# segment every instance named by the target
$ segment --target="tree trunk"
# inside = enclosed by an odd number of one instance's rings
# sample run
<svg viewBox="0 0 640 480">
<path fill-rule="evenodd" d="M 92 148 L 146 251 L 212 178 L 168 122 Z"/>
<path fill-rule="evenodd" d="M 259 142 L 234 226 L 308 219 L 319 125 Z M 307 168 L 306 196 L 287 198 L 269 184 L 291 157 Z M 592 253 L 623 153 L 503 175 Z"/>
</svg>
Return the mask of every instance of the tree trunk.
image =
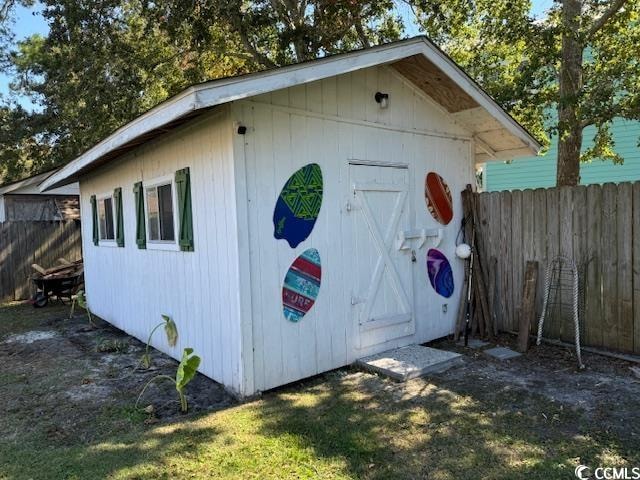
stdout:
<svg viewBox="0 0 640 480">
<path fill-rule="evenodd" d="M 559 101 L 558 108 L 559 130 L 557 167 L 557 186 L 574 186 L 579 183 L 580 175 L 580 155 L 582 144 L 582 128 L 578 112 L 579 97 L 583 86 L 582 72 L 583 52 L 583 47 L 579 39 L 580 22 L 582 6 L 581 0 L 562 0 L 562 20 L 563 28 L 561 52 L 561 62 L 559 80 Z"/>
</svg>

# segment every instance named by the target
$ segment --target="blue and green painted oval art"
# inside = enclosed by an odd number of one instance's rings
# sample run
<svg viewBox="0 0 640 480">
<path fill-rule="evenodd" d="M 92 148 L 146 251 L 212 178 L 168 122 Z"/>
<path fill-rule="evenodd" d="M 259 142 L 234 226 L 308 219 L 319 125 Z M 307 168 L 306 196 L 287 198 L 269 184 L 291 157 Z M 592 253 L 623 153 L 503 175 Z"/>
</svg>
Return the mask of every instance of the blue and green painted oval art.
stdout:
<svg viewBox="0 0 640 480">
<path fill-rule="evenodd" d="M 435 291 L 443 297 L 448 298 L 453 294 L 454 288 L 454 280 L 451 266 L 445 255 L 437 249 L 430 249 L 427 253 L 427 269 L 430 282 Z"/>
<path fill-rule="evenodd" d="M 319 292 L 322 272 L 320 255 L 316 249 L 311 248 L 306 250 L 299 256 L 294 261 L 287 272 L 285 276 L 282 292 L 283 312 L 286 319 L 293 322 L 299 322 L 314 304 Z"/>
<path fill-rule="evenodd" d="M 318 164 L 313 163 L 304 166 L 292 174 L 285 184 L 278 198 L 273 214 L 274 234 L 275 239 L 285 239 L 291 248 L 295 248 L 308 237 L 313 229 L 321 207 L 323 195 L 323 180 L 321 168 Z"/>
</svg>

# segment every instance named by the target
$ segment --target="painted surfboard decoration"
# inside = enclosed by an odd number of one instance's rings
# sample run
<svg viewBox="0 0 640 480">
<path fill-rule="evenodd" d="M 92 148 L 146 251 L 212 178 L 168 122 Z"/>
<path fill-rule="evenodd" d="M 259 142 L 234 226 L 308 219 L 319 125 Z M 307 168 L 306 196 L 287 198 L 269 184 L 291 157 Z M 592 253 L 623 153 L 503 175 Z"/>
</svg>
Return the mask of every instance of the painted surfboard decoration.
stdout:
<svg viewBox="0 0 640 480">
<path fill-rule="evenodd" d="M 440 251 L 436 249 L 429 249 L 427 253 L 427 270 L 429 279 L 432 286 L 437 293 L 446 298 L 450 298 L 453 293 L 454 289 L 454 280 L 451 266 L 445 255 Z"/>
<path fill-rule="evenodd" d="M 295 248 L 309 236 L 314 227 L 321 207 L 323 195 L 323 180 L 321 168 L 318 164 L 313 163 L 304 166 L 292 174 L 285 184 L 277 200 L 273 215 L 274 235 L 275 239 L 285 239 L 291 248 Z"/>
<path fill-rule="evenodd" d="M 427 208 L 436 221 L 444 225 L 449 224 L 453 217 L 452 195 L 447 184 L 441 176 L 434 172 L 429 172 L 426 177 L 425 182 L 425 197 L 427 204 Z"/>
<path fill-rule="evenodd" d="M 283 312 L 286 319 L 293 322 L 299 322 L 314 304 L 319 292 L 321 281 L 321 260 L 318 252 L 314 247 L 306 250 L 299 256 L 294 261 L 285 275 L 282 291 Z"/>
</svg>

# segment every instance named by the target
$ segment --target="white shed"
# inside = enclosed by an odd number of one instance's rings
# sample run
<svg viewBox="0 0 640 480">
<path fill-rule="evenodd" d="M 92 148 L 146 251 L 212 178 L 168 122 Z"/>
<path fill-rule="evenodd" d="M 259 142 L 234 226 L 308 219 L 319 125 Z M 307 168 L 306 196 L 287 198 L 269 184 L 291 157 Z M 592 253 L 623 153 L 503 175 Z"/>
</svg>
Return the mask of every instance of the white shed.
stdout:
<svg viewBox="0 0 640 480">
<path fill-rule="evenodd" d="M 538 153 L 539 144 L 448 57 L 425 38 L 421 37 L 244 76 L 196 84 L 127 124 L 46 180 L 43 189 L 80 182 L 87 296 L 92 312 L 143 341 L 163 313 L 174 317 L 180 332 L 179 344 L 171 348 L 160 335 L 154 337 L 154 346 L 178 359 L 183 347 L 193 347 L 202 358 L 200 371 L 242 397 L 349 364 L 360 357 L 400 346 L 424 342 L 452 333 L 464 267 L 453 253 L 461 219 L 460 190 L 474 181 L 475 163 Z"/>
</svg>

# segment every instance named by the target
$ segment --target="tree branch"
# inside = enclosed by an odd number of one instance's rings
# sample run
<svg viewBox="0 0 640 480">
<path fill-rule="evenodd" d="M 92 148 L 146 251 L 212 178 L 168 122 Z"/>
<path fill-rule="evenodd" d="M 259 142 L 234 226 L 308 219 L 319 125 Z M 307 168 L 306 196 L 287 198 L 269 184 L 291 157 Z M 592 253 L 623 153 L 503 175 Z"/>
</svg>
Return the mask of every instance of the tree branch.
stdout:
<svg viewBox="0 0 640 480">
<path fill-rule="evenodd" d="M 624 6 L 627 0 L 614 0 L 611 4 L 608 9 L 605 10 L 601 16 L 597 19 L 593 23 L 586 33 L 587 38 L 591 37 L 601 29 L 609 20 L 612 17 Z"/>
<path fill-rule="evenodd" d="M 359 39 L 362 44 L 363 48 L 370 48 L 371 44 L 364 30 L 361 19 L 358 14 L 354 19 L 354 26 Z"/>
<path fill-rule="evenodd" d="M 265 55 L 258 51 L 256 47 L 252 44 L 245 31 L 241 30 L 238 33 L 243 45 L 256 62 L 262 65 L 267 68 L 274 68 L 278 66 L 277 64 L 272 61 Z"/>
<path fill-rule="evenodd" d="M 231 12 L 231 24 L 232 28 L 238 35 L 245 49 L 257 63 L 267 68 L 274 68 L 279 66 L 258 50 L 249 37 L 247 30 L 243 22 L 241 11 L 233 10 Z"/>
</svg>

